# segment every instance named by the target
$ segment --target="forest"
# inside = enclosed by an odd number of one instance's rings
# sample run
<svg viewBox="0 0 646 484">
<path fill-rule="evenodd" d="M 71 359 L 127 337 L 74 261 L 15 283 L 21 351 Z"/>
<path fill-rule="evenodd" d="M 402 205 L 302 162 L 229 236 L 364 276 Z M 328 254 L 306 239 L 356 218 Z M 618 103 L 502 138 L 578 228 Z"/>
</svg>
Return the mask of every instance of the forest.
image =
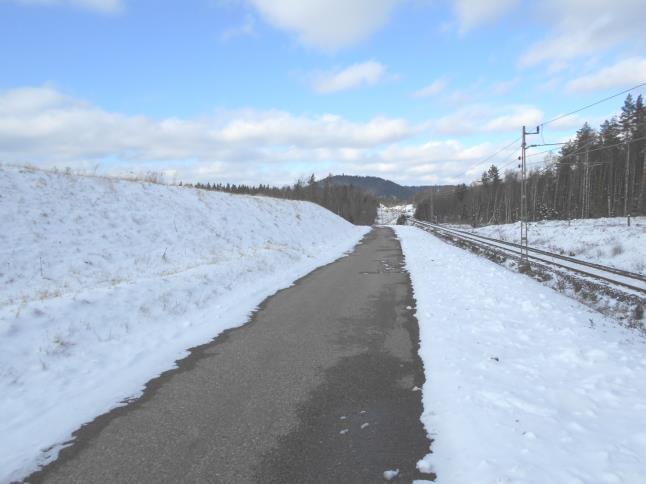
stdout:
<svg viewBox="0 0 646 484">
<path fill-rule="evenodd" d="M 293 186 L 275 187 L 261 184 L 257 186 L 226 184 L 197 183 L 195 187 L 200 189 L 211 190 L 240 194 L 261 195 L 293 200 L 309 201 L 320 205 L 349 221 L 357 225 L 371 225 L 375 220 L 379 203 L 377 197 L 365 190 L 352 185 L 337 185 L 333 183 L 331 175 L 318 182 L 313 175 L 308 180 L 300 179 Z"/>
<path fill-rule="evenodd" d="M 646 109 L 641 95 L 635 99 L 629 94 L 625 99 L 620 115 L 604 121 L 597 130 L 585 123 L 577 132 L 575 137 L 561 146 L 556 154 L 551 150 L 527 150 L 527 195 L 529 220 L 611 217 L 646 214 Z M 502 174 L 496 164 L 492 166 L 470 185 L 462 184 L 447 192 L 432 188 L 416 196 L 416 218 L 431 221 L 469 223 L 475 226 L 519 221 L 521 185 L 519 169 L 509 170 Z"/>
</svg>

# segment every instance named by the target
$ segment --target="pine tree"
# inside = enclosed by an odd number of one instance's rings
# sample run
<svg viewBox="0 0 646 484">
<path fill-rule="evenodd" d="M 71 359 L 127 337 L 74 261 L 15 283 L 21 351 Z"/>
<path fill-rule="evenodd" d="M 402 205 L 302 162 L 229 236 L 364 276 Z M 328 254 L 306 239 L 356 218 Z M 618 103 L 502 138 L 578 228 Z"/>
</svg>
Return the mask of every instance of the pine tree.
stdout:
<svg viewBox="0 0 646 484">
<path fill-rule="evenodd" d="M 621 110 L 620 121 L 623 137 L 625 141 L 629 141 L 632 137 L 634 130 L 635 118 L 635 114 L 636 106 L 630 93 L 626 98 L 623 106 Z"/>
<path fill-rule="evenodd" d="M 500 184 L 501 180 L 498 169 L 495 165 L 491 165 L 487 173 L 487 177 L 490 182 L 495 186 L 497 186 Z"/>
</svg>

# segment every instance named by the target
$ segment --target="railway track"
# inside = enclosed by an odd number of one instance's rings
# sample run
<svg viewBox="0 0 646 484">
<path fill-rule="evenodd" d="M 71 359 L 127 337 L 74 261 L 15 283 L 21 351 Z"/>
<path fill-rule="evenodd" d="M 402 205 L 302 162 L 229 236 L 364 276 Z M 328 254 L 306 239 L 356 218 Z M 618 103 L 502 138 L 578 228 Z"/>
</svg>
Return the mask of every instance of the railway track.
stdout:
<svg viewBox="0 0 646 484">
<path fill-rule="evenodd" d="M 530 263 L 553 269 L 556 268 L 561 271 L 567 271 L 591 280 L 595 282 L 602 282 L 613 287 L 642 297 L 646 297 L 646 279 L 643 275 L 574 258 L 531 247 L 528 250 Z M 507 256 L 519 259 L 521 255 L 520 244 L 493 238 L 457 229 L 444 227 L 437 224 L 411 219 L 413 225 L 438 235 L 455 239 L 498 252 Z"/>
</svg>

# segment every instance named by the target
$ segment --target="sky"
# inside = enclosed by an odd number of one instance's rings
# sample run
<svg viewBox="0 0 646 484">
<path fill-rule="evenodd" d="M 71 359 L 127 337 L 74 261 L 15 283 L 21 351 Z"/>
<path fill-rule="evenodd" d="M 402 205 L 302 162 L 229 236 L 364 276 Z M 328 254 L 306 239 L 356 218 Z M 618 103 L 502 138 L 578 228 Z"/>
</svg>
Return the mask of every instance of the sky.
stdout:
<svg viewBox="0 0 646 484">
<path fill-rule="evenodd" d="M 162 172 L 168 181 L 286 184 L 313 173 L 320 179 L 330 173 L 380 176 L 407 185 L 469 183 L 493 162 L 504 170 L 515 167 L 522 125 L 530 127 L 646 81 L 646 1 L 635 0 L 309 0 L 0 0 L 0 162 L 119 175 Z M 585 120 L 594 126 L 620 111 L 621 97 L 547 125 L 531 142 L 560 142 L 572 136 Z"/>
</svg>

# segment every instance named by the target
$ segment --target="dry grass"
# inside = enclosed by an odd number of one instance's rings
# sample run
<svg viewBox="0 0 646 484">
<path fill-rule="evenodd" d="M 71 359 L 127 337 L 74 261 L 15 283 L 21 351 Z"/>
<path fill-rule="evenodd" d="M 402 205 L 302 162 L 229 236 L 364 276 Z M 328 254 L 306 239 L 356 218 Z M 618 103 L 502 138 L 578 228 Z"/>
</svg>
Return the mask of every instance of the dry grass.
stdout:
<svg viewBox="0 0 646 484">
<path fill-rule="evenodd" d="M 83 169 L 74 169 L 67 167 L 60 169 L 57 167 L 45 168 L 47 167 L 38 167 L 30 163 L 22 164 L 0 163 L 0 167 L 16 168 L 24 172 L 37 173 L 36 172 L 57 174 L 58 175 L 83 177 L 114 181 L 116 180 L 130 182 L 146 183 L 169 186 L 178 186 L 175 182 L 168 182 L 165 173 L 161 171 L 154 171 L 150 170 L 145 172 L 131 173 L 124 175 L 117 175 L 99 174 L 98 172 L 100 165 L 95 165 L 91 170 Z"/>
</svg>

